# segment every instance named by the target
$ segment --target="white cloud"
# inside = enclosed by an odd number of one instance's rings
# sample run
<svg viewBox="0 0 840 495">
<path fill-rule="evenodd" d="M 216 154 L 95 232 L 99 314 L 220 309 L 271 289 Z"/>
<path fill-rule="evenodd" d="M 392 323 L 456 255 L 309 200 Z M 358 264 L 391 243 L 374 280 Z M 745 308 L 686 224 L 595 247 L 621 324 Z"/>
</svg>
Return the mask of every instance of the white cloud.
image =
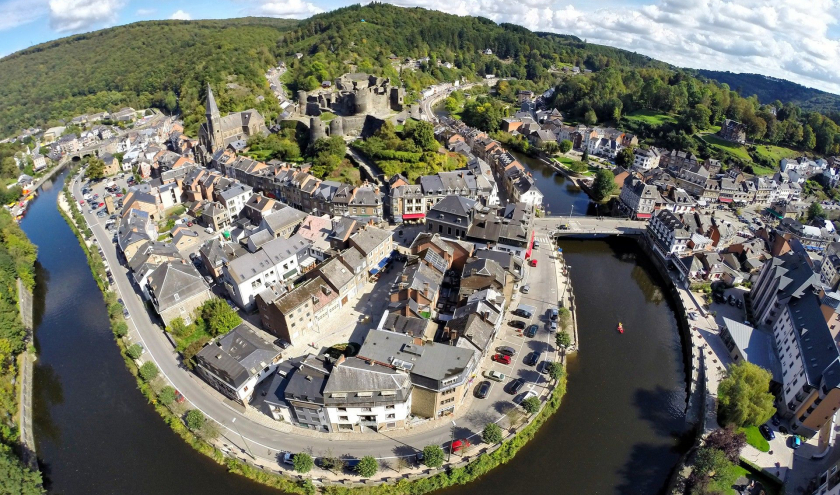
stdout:
<svg viewBox="0 0 840 495">
<path fill-rule="evenodd" d="M 0 3 L 0 31 L 11 29 L 24 24 L 31 22 L 44 15 L 47 11 L 47 7 L 45 2 L 26 0 L 10 0 L 5 2 Z"/>
<path fill-rule="evenodd" d="M 840 30 L 840 5 L 834 0 L 652 0 L 643 6 L 612 5 L 608 2 L 586 2 L 576 6 L 567 1 L 545 2 L 530 0 L 507 2 L 486 0 L 390 0 L 397 5 L 420 6 L 460 15 L 480 15 L 498 22 L 511 22 L 535 30 L 572 34 L 593 43 L 605 44 L 641 53 L 678 66 L 738 72 L 753 72 L 781 78 L 840 94 L 840 40 L 831 37 L 830 32 Z M 588 7 L 594 3 L 607 6 L 599 8 Z"/>
<path fill-rule="evenodd" d="M 85 30 L 100 24 L 111 24 L 116 22 L 118 11 L 124 4 L 123 0 L 49 0 L 50 14 L 50 27 L 54 30 L 60 32 Z"/>
<path fill-rule="evenodd" d="M 139 8 L 135 13 L 136 16 L 148 16 L 155 13 L 157 9 L 151 8 Z"/>
<path fill-rule="evenodd" d="M 277 17 L 286 18 L 305 18 L 325 11 L 323 9 L 312 3 L 302 0 L 267 0 L 263 1 L 248 1 L 251 5 L 243 10 L 248 15 Z"/>
<path fill-rule="evenodd" d="M 188 13 L 184 11 L 179 9 L 171 15 L 170 19 L 177 20 L 191 20 L 192 16 Z"/>
</svg>

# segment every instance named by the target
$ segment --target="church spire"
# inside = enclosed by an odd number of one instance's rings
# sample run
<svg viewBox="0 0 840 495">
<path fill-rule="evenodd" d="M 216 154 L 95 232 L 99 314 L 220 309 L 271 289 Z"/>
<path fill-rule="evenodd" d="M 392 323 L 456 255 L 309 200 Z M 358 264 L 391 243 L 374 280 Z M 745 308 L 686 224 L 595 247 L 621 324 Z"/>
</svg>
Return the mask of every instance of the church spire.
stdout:
<svg viewBox="0 0 840 495">
<path fill-rule="evenodd" d="M 210 84 L 208 82 L 207 86 L 206 107 L 206 115 L 219 115 L 219 110 L 216 103 Z"/>
</svg>

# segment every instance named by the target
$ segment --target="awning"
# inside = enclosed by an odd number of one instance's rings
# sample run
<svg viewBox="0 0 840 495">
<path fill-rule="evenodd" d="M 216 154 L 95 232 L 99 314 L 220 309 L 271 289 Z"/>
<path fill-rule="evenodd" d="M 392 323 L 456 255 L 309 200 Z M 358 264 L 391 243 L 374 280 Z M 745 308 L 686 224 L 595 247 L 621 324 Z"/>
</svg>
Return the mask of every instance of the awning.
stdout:
<svg viewBox="0 0 840 495">
<path fill-rule="evenodd" d="M 385 257 L 377 264 L 375 268 L 373 268 L 368 272 L 372 275 L 374 275 L 383 269 L 390 261 L 390 257 Z"/>
<path fill-rule="evenodd" d="M 290 277 L 295 275 L 298 273 L 297 269 L 293 269 L 283 274 L 283 278 L 284 280 L 289 278 Z"/>
<path fill-rule="evenodd" d="M 535 234 L 532 230 L 532 233 L 531 238 L 528 244 L 528 246 L 525 257 L 526 260 L 530 258 L 532 252 L 533 244 L 535 236 Z"/>
<path fill-rule="evenodd" d="M 317 261 L 314 257 L 308 256 L 298 264 L 300 264 L 300 266 L 306 267 L 316 263 Z"/>
<path fill-rule="evenodd" d="M 378 273 L 379 271 L 379 269 L 378 268 L 374 268 L 368 271 L 370 275 L 374 275 Z"/>
<path fill-rule="evenodd" d="M 421 213 L 413 213 L 411 214 L 403 214 L 402 216 L 403 220 L 406 220 L 421 219 L 425 218 L 425 214 Z"/>
<path fill-rule="evenodd" d="M 719 202 L 726 203 L 730 203 L 733 201 L 732 198 L 719 197 Z"/>
<path fill-rule="evenodd" d="M 636 216 L 639 219 L 647 219 L 651 218 L 652 215 L 647 213 L 637 213 Z"/>
</svg>

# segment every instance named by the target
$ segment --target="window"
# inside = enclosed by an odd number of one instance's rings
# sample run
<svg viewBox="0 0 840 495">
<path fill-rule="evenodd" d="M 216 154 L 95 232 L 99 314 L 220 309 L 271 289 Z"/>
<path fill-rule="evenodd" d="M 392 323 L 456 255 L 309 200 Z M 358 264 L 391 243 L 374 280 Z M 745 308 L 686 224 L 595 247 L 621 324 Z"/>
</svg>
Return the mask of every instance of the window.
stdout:
<svg viewBox="0 0 840 495">
<path fill-rule="evenodd" d="M 333 393 L 329 396 L 332 398 L 346 398 L 348 394 L 344 393 Z"/>
<path fill-rule="evenodd" d="M 386 419 L 395 419 L 395 414 L 388 414 L 386 417 Z"/>
<path fill-rule="evenodd" d="M 359 392 L 355 395 L 357 395 L 357 397 L 372 397 L 374 393 L 370 392 Z"/>
<path fill-rule="evenodd" d="M 443 405 L 448 404 L 454 402 L 455 398 L 451 398 L 444 400 L 440 402 L 440 405 Z"/>
<path fill-rule="evenodd" d="M 393 405 L 389 405 L 385 406 L 386 411 L 387 410 L 391 410 L 395 409 L 395 406 Z"/>
<path fill-rule="evenodd" d="M 340 431 L 352 431 L 353 429 L 353 425 L 351 424 L 339 424 L 338 427 Z"/>
<path fill-rule="evenodd" d="M 347 411 L 346 407 L 339 407 L 336 409 L 340 412 L 345 412 Z"/>
<path fill-rule="evenodd" d="M 392 390 L 381 391 L 380 394 L 382 396 L 395 396 L 396 394 L 396 392 Z"/>
<path fill-rule="evenodd" d="M 339 416 L 339 421 L 349 421 L 348 416 Z"/>
</svg>

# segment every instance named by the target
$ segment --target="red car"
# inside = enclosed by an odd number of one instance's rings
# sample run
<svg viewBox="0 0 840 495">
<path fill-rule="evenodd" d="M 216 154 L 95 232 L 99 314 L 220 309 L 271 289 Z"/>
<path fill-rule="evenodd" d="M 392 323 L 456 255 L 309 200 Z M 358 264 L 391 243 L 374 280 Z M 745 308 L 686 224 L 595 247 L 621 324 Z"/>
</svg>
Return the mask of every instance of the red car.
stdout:
<svg viewBox="0 0 840 495">
<path fill-rule="evenodd" d="M 193 225 L 193 223 L 191 222 L 187 222 L 187 226 L 190 227 L 194 226 Z"/>
<path fill-rule="evenodd" d="M 116 197 L 119 198 L 123 197 L 123 194 L 122 193 L 118 193 L 117 192 Z"/>
<path fill-rule="evenodd" d="M 100 203 L 99 203 L 98 207 L 101 208 L 105 206 L 105 204 L 106 203 L 102 202 Z"/>
<path fill-rule="evenodd" d="M 471 446 L 470 442 L 465 439 L 459 439 L 452 442 L 451 449 L 453 453 L 458 452 Z"/>
<path fill-rule="evenodd" d="M 80 205 L 84 205 L 85 203 L 85 201 L 84 200 L 80 200 L 79 203 Z"/>
<path fill-rule="evenodd" d="M 536 267 L 537 265 L 537 260 L 535 259 L 531 259 L 529 263 L 530 266 L 532 267 Z"/>
<path fill-rule="evenodd" d="M 177 403 L 182 403 L 185 401 L 185 397 L 178 391 L 176 389 L 175 394 L 175 399 Z"/>
<path fill-rule="evenodd" d="M 502 364 L 509 365 L 511 362 L 511 357 L 503 354 L 495 354 L 492 359 L 497 362 L 498 362 Z"/>
</svg>

